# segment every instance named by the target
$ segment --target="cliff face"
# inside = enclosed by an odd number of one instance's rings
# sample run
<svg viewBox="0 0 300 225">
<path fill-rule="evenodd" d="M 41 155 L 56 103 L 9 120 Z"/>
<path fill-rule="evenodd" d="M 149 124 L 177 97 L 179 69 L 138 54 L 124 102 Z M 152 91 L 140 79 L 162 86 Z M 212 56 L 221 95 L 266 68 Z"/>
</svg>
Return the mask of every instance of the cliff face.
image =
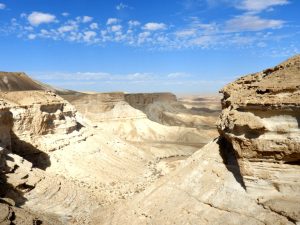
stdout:
<svg viewBox="0 0 300 225">
<path fill-rule="evenodd" d="M 299 215 L 300 211 L 299 206 L 293 207 L 299 204 L 300 194 L 300 85 L 300 54 L 273 68 L 243 77 L 228 85 L 221 91 L 224 95 L 222 102 L 223 109 L 218 124 L 218 129 L 221 136 L 225 137 L 228 142 L 231 143 L 236 156 L 245 185 L 248 192 L 259 197 L 261 202 L 276 211 L 282 212 L 296 220 L 300 219 Z"/>
<path fill-rule="evenodd" d="M 70 199 L 74 193 L 79 192 L 78 188 L 72 183 L 61 177 L 51 175 L 45 172 L 46 168 L 50 167 L 51 163 L 49 155 L 51 151 L 58 150 L 66 146 L 73 144 L 77 144 L 86 139 L 89 135 L 78 121 L 75 108 L 61 98 L 53 93 L 42 91 L 23 91 L 21 92 L 0 92 L 0 191 L 0 223 L 9 224 L 33 224 L 43 222 L 43 224 L 60 224 L 61 221 L 57 221 L 58 216 L 52 215 L 56 205 L 65 200 L 62 199 Z M 45 210 L 44 213 L 35 209 L 40 207 L 51 208 L 52 210 Z M 60 203 L 63 205 L 70 208 L 70 204 Z M 41 206 L 34 202 L 37 198 Z M 72 199 L 68 203 L 76 205 Z M 57 196 L 56 199 L 51 199 L 51 196 Z M 67 209 L 76 214 L 73 209 Z M 14 206 L 23 206 L 23 209 Z M 77 198 L 76 202 L 81 202 Z M 36 213 L 32 212 L 32 208 Z"/>
<path fill-rule="evenodd" d="M 162 102 L 165 101 L 169 102 L 173 101 L 177 101 L 177 99 L 175 95 L 171 93 L 138 93 L 134 94 L 125 94 L 125 99 L 131 106 L 140 110 L 143 110 L 148 105 L 158 101 Z"/>
<path fill-rule="evenodd" d="M 28 91 L 24 92 L 14 92 L 0 93 L 0 99 L 4 99 L 11 115 L 12 128 L 11 129 L 11 141 L 12 147 L 15 152 L 24 151 L 24 152 L 28 151 L 29 145 L 25 143 L 30 143 L 34 147 L 46 152 L 52 151 L 60 148 L 70 143 L 70 139 L 63 140 L 64 135 L 67 135 L 79 137 L 78 131 L 81 125 L 76 120 L 76 112 L 75 108 L 54 93 L 39 91 Z M 49 140 L 48 136 L 51 136 L 51 140 Z"/>
<path fill-rule="evenodd" d="M 95 122 L 111 121 L 118 120 L 127 120 L 141 118 L 146 118 L 146 115 L 140 111 L 133 108 L 129 106 L 125 99 L 124 93 L 120 93 L 116 92 L 117 93 L 105 93 L 89 94 L 85 94 L 81 93 L 76 95 L 63 95 L 63 98 L 70 102 L 71 104 L 75 106 L 78 111 L 87 118 L 92 121 Z"/>
</svg>

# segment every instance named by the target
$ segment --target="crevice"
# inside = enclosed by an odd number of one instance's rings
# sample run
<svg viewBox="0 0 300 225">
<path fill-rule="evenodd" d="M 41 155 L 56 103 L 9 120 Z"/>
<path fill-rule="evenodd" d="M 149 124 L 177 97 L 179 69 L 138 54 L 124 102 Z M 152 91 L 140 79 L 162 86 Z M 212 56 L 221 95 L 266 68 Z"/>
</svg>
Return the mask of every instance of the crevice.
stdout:
<svg viewBox="0 0 300 225">
<path fill-rule="evenodd" d="M 258 94 L 260 94 L 263 95 L 261 94 L 271 93 L 271 90 L 269 89 L 263 89 L 265 90 L 261 89 L 260 89 L 256 90 L 257 95 Z"/>
<path fill-rule="evenodd" d="M 226 167 L 233 175 L 235 179 L 241 186 L 245 191 L 246 189 L 246 188 L 240 169 L 232 144 L 224 138 L 220 136 L 217 142 L 219 144 L 220 148 L 220 154 Z"/>
<path fill-rule="evenodd" d="M 11 131 L 11 145 L 12 153 L 16 154 L 20 156 L 26 160 L 32 163 L 33 167 L 34 168 L 38 168 L 44 170 L 50 166 L 51 165 L 50 158 L 48 154 L 40 150 L 36 147 L 32 145 L 32 144 L 20 139 L 15 133 Z"/>
<path fill-rule="evenodd" d="M 33 225 L 41 225 L 44 223 L 42 221 L 38 219 L 34 219 L 33 221 Z"/>
<path fill-rule="evenodd" d="M 29 192 L 30 191 L 36 187 L 29 185 L 25 183 L 24 183 L 22 184 L 21 184 L 17 186 L 17 190 L 21 191 L 23 193 Z"/>
<path fill-rule="evenodd" d="M 13 208 L 9 207 L 9 210 L 11 214 L 10 218 L 8 218 L 10 222 L 10 225 L 17 225 L 13 222 L 16 218 L 15 213 L 12 209 Z"/>
</svg>

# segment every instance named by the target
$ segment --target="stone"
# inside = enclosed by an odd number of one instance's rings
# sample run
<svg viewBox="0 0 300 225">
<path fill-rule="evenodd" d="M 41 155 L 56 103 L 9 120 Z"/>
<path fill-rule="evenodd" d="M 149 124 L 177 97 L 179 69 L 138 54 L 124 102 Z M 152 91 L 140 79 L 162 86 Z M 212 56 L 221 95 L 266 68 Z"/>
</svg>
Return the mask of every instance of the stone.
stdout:
<svg viewBox="0 0 300 225">
<path fill-rule="evenodd" d="M 300 212 L 300 102 L 300 54 L 278 65 L 273 68 L 267 69 L 261 72 L 245 76 L 224 87 L 221 91 L 224 95 L 222 102 L 223 109 L 218 122 L 218 129 L 221 136 L 225 138 L 233 147 L 247 191 L 261 200 L 262 204 L 279 213 L 287 215 L 293 221 L 298 221 Z"/>
</svg>

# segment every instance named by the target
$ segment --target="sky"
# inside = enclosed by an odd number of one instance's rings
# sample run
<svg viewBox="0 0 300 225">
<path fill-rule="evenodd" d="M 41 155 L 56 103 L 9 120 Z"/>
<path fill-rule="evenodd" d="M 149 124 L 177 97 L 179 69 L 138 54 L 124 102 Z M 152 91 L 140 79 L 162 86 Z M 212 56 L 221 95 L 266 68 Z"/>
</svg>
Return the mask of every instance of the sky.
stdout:
<svg viewBox="0 0 300 225">
<path fill-rule="evenodd" d="M 300 53 L 300 0 L 122 0 L 0 0 L 0 71 L 22 71 L 35 79 L 57 87 L 82 91 L 90 91 L 109 92 L 113 91 L 136 92 L 167 92 L 192 94 L 205 93 L 216 93 L 225 85 L 243 75 L 260 71 L 266 68 L 274 66 L 289 57 Z"/>
</svg>

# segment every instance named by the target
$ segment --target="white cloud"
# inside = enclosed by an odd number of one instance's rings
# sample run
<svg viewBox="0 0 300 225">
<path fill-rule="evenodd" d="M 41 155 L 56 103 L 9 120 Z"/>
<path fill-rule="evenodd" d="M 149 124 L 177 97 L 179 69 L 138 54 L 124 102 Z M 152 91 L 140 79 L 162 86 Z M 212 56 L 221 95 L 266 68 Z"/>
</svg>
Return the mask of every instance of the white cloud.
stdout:
<svg viewBox="0 0 300 225">
<path fill-rule="evenodd" d="M 123 77 L 127 80 L 146 80 L 151 79 L 152 75 L 148 73 L 134 73 L 132 74 L 128 74 Z"/>
<path fill-rule="evenodd" d="M 173 78 L 166 74 L 159 74 L 148 72 L 138 72 L 130 74 L 118 74 L 102 72 L 79 72 L 75 73 L 61 72 L 31 72 L 32 76 L 36 79 L 50 84 L 54 86 L 58 86 L 63 88 L 77 90 L 89 90 L 105 92 L 110 92 L 120 90 L 129 92 L 154 91 L 158 92 L 165 91 L 177 92 L 184 89 L 190 92 L 198 93 L 200 88 L 204 92 L 210 91 L 215 92 L 228 82 L 235 79 L 231 77 L 220 79 L 215 79 L 203 80 L 194 75 L 182 72 L 170 73 L 175 75 Z M 181 79 L 174 74 L 183 75 L 185 74 L 194 79 Z"/>
<path fill-rule="evenodd" d="M 90 24 L 89 28 L 90 27 L 92 29 L 98 29 L 98 24 L 94 22 L 95 23 Z"/>
<path fill-rule="evenodd" d="M 93 17 L 88 16 L 84 16 L 82 20 L 83 23 L 87 23 L 92 21 L 93 19 Z"/>
<path fill-rule="evenodd" d="M 77 27 L 76 25 L 64 25 L 66 26 L 62 26 L 58 28 L 58 30 L 60 33 L 69 32 L 74 30 L 78 28 Z"/>
<path fill-rule="evenodd" d="M 29 31 L 33 31 L 35 29 L 31 26 L 26 26 L 25 25 L 24 30 Z"/>
<path fill-rule="evenodd" d="M 2 10 L 6 8 L 6 5 L 4 3 L 0 3 L 0 10 Z"/>
<path fill-rule="evenodd" d="M 146 31 L 147 32 L 143 32 L 138 35 L 138 44 L 141 44 L 144 43 L 147 39 L 148 41 L 151 34 L 150 32 Z"/>
<path fill-rule="evenodd" d="M 28 37 L 28 39 L 32 40 L 36 38 L 36 35 L 34 34 L 29 34 Z"/>
<path fill-rule="evenodd" d="M 118 23 L 120 21 L 116 18 L 110 18 L 108 19 L 106 24 L 109 25 Z"/>
<path fill-rule="evenodd" d="M 129 22 L 128 20 L 128 25 L 131 27 L 139 26 L 141 23 L 139 21 L 135 20 L 130 20 Z"/>
<path fill-rule="evenodd" d="M 204 48 L 209 48 L 207 47 L 212 46 L 219 42 L 218 41 L 219 37 L 218 36 L 208 35 L 203 35 L 205 36 L 200 36 L 195 38 L 190 41 L 190 44 L 193 46 L 198 46 Z"/>
<path fill-rule="evenodd" d="M 152 30 L 150 31 L 161 30 L 166 29 L 166 25 L 163 23 L 157 23 L 151 22 L 146 24 L 143 26 L 144 31 L 145 30 Z"/>
<path fill-rule="evenodd" d="M 84 36 L 83 37 L 84 41 L 88 42 L 92 40 L 92 39 L 96 37 L 97 33 L 93 31 L 86 31 L 85 33 L 84 31 Z"/>
<path fill-rule="evenodd" d="M 246 31 L 258 31 L 266 29 L 274 29 L 282 27 L 285 22 L 281 20 L 265 19 L 258 17 L 260 16 L 252 15 L 245 14 L 243 15 L 234 17 L 234 18 L 227 21 L 225 27 L 226 30 L 232 32 L 236 32 L 235 31 L 239 32 Z"/>
<path fill-rule="evenodd" d="M 43 28 L 40 32 L 42 36 L 46 36 L 50 35 L 50 32 L 44 29 Z"/>
<path fill-rule="evenodd" d="M 64 12 L 63 11 L 62 16 L 67 17 L 70 15 L 68 12 Z"/>
<path fill-rule="evenodd" d="M 238 8 L 249 11 L 258 11 L 256 12 L 262 11 L 271 7 L 276 6 L 285 5 L 289 3 L 289 1 L 287 0 L 244 0 L 239 4 L 237 5 L 237 9 Z"/>
<path fill-rule="evenodd" d="M 167 75 L 168 78 L 173 79 L 186 78 L 190 76 L 189 74 L 182 72 L 173 72 L 175 73 L 171 73 Z"/>
<path fill-rule="evenodd" d="M 217 23 L 212 21 L 209 23 L 204 23 L 199 18 L 195 17 L 186 20 L 184 24 L 180 24 L 180 27 L 174 26 L 167 26 L 166 23 L 158 23 L 152 22 L 141 25 L 140 21 L 134 20 L 122 21 L 116 18 L 110 18 L 106 21 L 107 25 L 100 26 L 97 21 L 89 23 L 83 23 L 84 16 L 80 16 L 72 18 L 64 18 L 64 21 L 58 21 L 54 19 L 55 23 L 50 26 L 46 26 L 39 30 L 36 26 L 42 23 L 47 23 L 50 21 L 45 19 L 39 20 L 32 20 L 33 26 L 29 26 L 25 19 L 32 17 L 33 13 L 29 15 L 23 14 L 21 18 L 14 18 L 10 24 L 11 32 L 24 39 L 36 39 L 41 38 L 56 41 L 62 41 L 93 44 L 104 46 L 108 43 L 116 43 L 144 48 L 154 50 L 165 50 L 195 48 L 208 48 L 215 49 L 232 47 L 253 48 L 258 46 L 263 48 L 265 42 L 270 47 L 269 42 L 281 37 L 285 38 L 286 35 L 281 35 L 279 30 L 272 30 L 273 35 L 265 36 L 270 30 L 282 27 L 286 21 L 262 18 L 258 15 L 247 11 L 224 22 Z"/>
<path fill-rule="evenodd" d="M 20 16 L 20 18 L 27 18 L 27 14 L 25 13 L 21 13 Z"/>
<path fill-rule="evenodd" d="M 196 34 L 196 30 L 194 29 L 185 29 L 187 30 L 182 30 L 175 32 L 175 35 L 178 37 L 182 37 L 182 38 L 194 36 Z"/>
<path fill-rule="evenodd" d="M 38 12 L 32 12 L 27 18 L 30 24 L 34 26 L 37 26 L 44 23 L 50 23 L 55 22 L 56 17 L 54 15 L 46 13 Z"/>
<path fill-rule="evenodd" d="M 121 2 L 121 3 L 116 6 L 117 11 L 118 10 L 121 10 L 129 7 L 128 6 L 128 5 L 125 4 Z"/>
<path fill-rule="evenodd" d="M 112 31 L 115 32 L 119 31 L 123 28 L 122 27 L 121 25 L 113 25 L 111 28 Z"/>
</svg>

